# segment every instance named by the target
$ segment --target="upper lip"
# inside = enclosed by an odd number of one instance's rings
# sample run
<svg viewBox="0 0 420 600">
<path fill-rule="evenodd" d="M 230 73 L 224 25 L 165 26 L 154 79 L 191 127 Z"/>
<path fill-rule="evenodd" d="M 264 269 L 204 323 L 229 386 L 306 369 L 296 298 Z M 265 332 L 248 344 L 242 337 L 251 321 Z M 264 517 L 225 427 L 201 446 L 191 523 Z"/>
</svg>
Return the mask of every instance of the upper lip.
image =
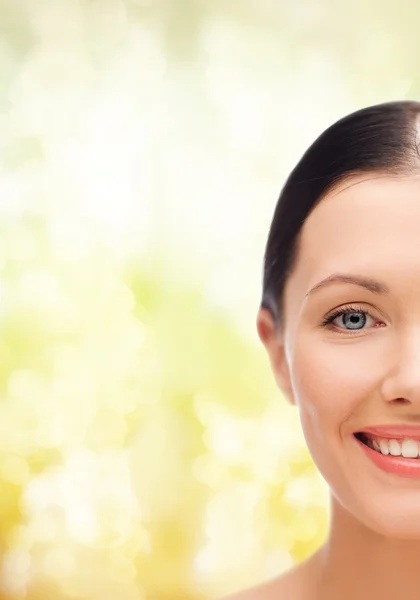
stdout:
<svg viewBox="0 0 420 600">
<path fill-rule="evenodd" d="M 357 433 L 364 433 L 379 437 L 393 439 L 397 439 L 408 438 L 420 441 L 420 425 L 378 425 L 376 426 L 369 426 L 358 430 Z"/>
</svg>

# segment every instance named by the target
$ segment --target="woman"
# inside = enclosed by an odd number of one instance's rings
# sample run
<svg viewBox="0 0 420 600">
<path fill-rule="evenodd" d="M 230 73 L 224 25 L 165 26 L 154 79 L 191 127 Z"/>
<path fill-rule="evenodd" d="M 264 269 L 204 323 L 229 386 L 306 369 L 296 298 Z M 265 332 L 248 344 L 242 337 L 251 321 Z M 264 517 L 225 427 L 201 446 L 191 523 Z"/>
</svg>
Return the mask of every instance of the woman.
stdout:
<svg viewBox="0 0 420 600">
<path fill-rule="evenodd" d="M 334 123 L 313 143 L 292 172 L 283 189 L 274 214 L 266 248 L 262 301 L 257 318 L 257 332 L 267 351 L 278 387 L 299 412 L 303 430 L 312 458 L 331 489 L 330 531 L 324 544 L 305 561 L 279 577 L 234 596 L 229 600 L 319 600 L 390 599 L 419 600 L 420 592 L 420 406 L 420 102 L 404 101 L 381 104 L 360 110 Z"/>
</svg>

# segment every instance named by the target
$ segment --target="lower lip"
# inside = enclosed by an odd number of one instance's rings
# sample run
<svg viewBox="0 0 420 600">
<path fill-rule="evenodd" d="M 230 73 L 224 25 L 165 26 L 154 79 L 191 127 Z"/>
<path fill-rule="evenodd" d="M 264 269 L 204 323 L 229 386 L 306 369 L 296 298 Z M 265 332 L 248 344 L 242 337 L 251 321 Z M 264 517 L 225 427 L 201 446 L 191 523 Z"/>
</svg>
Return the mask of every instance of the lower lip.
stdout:
<svg viewBox="0 0 420 600">
<path fill-rule="evenodd" d="M 405 458 L 400 456 L 396 457 L 389 455 L 384 455 L 370 448 L 356 438 L 355 439 L 368 458 L 370 458 L 375 465 L 384 471 L 403 477 L 410 478 L 420 478 L 420 458 L 415 459 Z"/>
</svg>

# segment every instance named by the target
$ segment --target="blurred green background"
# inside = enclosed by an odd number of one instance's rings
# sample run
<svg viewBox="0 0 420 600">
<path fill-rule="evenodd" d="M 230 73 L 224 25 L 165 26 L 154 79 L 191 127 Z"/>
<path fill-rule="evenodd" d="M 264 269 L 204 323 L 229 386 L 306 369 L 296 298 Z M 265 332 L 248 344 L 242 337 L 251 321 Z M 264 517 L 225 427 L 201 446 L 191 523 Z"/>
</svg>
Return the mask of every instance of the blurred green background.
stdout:
<svg viewBox="0 0 420 600">
<path fill-rule="evenodd" d="M 324 540 L 328 524 L 328 492 L 306 449 L 296 410 L 288 405 L 275 385 L 264 349 L 257 337 L 255 322 L 261 291 L 263 251 L 275 204 L 285 177 L 314 138 L 336 119 L 363 106 L 388 100 L 419 97 L 417 3 L 251 0 L 226 2 L 201 0 L 4 0 L 0 1 L 0 595 L 2 599 L 165 600 L 207 600 L 276 576 L 315 550 Z"/>
</svg>

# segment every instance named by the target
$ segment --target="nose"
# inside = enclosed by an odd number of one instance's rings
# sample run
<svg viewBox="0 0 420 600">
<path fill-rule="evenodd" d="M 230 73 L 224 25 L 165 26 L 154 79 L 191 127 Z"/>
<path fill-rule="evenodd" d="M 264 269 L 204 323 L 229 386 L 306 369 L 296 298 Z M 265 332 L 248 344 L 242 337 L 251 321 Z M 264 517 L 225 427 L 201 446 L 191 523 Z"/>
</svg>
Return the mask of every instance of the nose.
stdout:
<svg viewBox="0 0 420 600">
<path fill-rule="evenodd" d="M 415 328 L 411 328 L 410 332 L 404 336 L 400 337 L 395 348 L 395 352 L 392 357 L 391 365 L 383 381 L 382 388 L 382 397 L 388 402 L 396 404 L 414 405 L 419 412 L 419 421 L 420 419 L 420 324 Z"/>
</svg>

